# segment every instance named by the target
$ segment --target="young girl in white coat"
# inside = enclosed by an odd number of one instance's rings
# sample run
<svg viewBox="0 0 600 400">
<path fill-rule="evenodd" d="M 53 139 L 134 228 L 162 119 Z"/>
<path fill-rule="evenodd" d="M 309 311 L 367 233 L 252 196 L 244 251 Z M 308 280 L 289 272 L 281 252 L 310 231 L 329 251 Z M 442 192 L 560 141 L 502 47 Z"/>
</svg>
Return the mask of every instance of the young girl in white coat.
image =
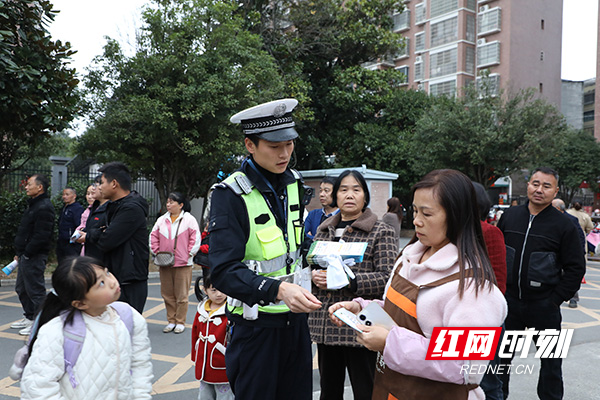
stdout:
<svg viewBox="0 0 600 400">
<path fill-rule="evenodd" d="M 93 258 L 77 257 L 63 261 L 52 275 L 53 291 L 47 295 L 39 317 L 39 328 L 32 336 L 29 349 L 30 357 L 23 371 L 21 382 L 22 399 L 54 398 L 59 399 L 151 399 L 152 381 L 151 349 L 145 320 L 136 310 L 132 309 L 133 328 L 131 333 L 111 304 L 120 297 L 120 285 L 116 278 Z M 71 323 L 76 313 L 82 313 L 86 330 L 81 352 L 70 373 L 66 373 L 64 325 Z"/>
</svg>

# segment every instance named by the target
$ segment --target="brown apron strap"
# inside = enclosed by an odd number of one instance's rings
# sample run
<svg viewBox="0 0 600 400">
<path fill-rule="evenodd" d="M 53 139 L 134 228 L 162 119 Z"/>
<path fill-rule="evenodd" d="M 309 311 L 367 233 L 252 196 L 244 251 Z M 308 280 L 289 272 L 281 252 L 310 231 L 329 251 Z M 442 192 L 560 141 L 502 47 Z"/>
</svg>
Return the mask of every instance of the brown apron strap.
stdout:
<svg viewBox="0 0 600 400">
<path fill-rule="evenodd" d="M 424 285 L 420 285 L 420 288 L 432 288 L 437 287 L 450 282 L 456 280 L 460 279 L 460 271 L 453 274 L 447 276 L 438 280 L 434 281 Z M 465 278 L 473 277 L 473 273 L 472 269 L 467 269 L 465 272 Z"/>
</svg>

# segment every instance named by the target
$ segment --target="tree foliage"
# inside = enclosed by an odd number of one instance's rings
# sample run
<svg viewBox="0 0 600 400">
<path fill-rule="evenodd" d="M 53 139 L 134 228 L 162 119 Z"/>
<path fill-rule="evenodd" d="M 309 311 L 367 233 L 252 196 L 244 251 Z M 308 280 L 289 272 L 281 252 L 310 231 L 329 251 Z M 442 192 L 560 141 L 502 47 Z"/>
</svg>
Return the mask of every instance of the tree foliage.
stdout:
<svg viewBox="0 0 600 400">
<path fill-rule="evenodd" d="M 0 0 L 0 138 L 0 181 L 6 173 L 19 168 L 30 158 L 48 153 L 48 141 L 51 137 L 52 132 L 58 132 L 68 127 L 77 111 L 78 94 L 76 88 L 78 81 L 75 77 L 75 70 L 67 67 L 68 59 L 73 53 L 70 44 L 51 40 L 46 27 L 54 18 L 56 12 L 52 11 L 52 4 L 46 0 L 23 1 L 9 0 Z"/>
<path fill-rule="evenodd" d="M 240 129 L 229 123 L 229 117 L 239 110 L 283 96 L 283 87 L 276 64 L 270 55 L 264 51 L 261 37 L 244 29 L 245 22 L 236 1 L 200 0 L 157 0 L 143 12 L 144 25 L 137 40 L 137 52 L 131 57 L 125 56 L 117 41 L 109 40 L 102 56 L 96 59 L 96 66 L 85 78 L 92 126 L 81 138 L 78 149 L 85 155 L 93 155 L 100 161 L 119 159 L 127 163 L 136 171 L 153 180 L 164 204 L 169 192 L 178 189 L 193 197 L 204 196 L 220 171 L 230 172 L 237 161 L 236 157 L 243 153 Z"/>
<path fill-rule="evenodd" d="M 361 67 L 362 63 L 379 59 L 396 52 L 403 43 L 402 35 L 392 32 L 391 10 L 403 10 L 403 2 L 390 0 L 351 0 L 347 1 L 329 0 L 297 1 L 289 0 L 281 1 L 279 8 L 273 6 L 274 2 L 252 1 L 243 1 L 247 16 L 257 11 L 261 16 L 261 24 L 249 27 L 262 34 L 267 49 L 276 59 L 283 73 L 288 93 L 298 98 L 303 107 L 298 115 L 300 138 L 297 145 L 298 167 L 303 170 L 328 166 L 325 156 L 336 155 L 336 164 L 347 158 L 342 144 L 352 143 L 363 135 L 357 129 L 359 123 L 376 123 L 375 117 L 392 90 L 401 90 L 396 86 L 402 77 L 398 71 L 368 71 Z"/>
<path fill-rule="evenodd" d="M 583 182 L 587 182 L 594 192 L 598 192 L 598 178 L 600 174 L 600 143 L 597 142 L 593 135 L 584 131 L 579 131 L 572 129 L 568 129 L 562 137 L 558 138 L 558 142 L 553 152 L 546 153 L 545 157 L 541 161 L 541 165 L 546 165 L 555 169 L 559 174 L 559 182 L 560 194 L 567 205 L 572 202 L 573 198 Z"/>
<path fill-rule="evenodd" d="M 545 155 L 558 151 L 557 145 L 560 139 L 568 130 L 563 117 L 554 107 L 543 100 L 535 98 L 533 90 L 522 90 L 514 94 L 505 94 L 497 96 L 481 96 L 473 87 L 465 91 L 464 96 L 456 98 L 439 98 L 431 110 L 418 121 L 415 135 L 412 143 L 415 169 L 421 175 L 438 168 L 452 168 L 462 171 L 475 181 L 488 187 L 499 177 L 508 175 L 517 170 L 539 164 Z"/>
</svg>

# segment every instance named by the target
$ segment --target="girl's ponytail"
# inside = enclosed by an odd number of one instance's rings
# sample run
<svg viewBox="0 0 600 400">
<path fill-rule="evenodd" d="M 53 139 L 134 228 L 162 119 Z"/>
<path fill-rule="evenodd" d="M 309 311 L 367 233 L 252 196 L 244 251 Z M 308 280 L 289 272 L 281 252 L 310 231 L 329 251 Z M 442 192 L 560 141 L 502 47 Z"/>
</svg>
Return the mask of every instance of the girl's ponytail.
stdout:
<svg viewBox="0 0 600 400">
<path fill-rule="evenodd" d="M 74 310 L 73 306 L 66 307 L 60 299 L 55 293 L 53 288 L 52 292 L 48 293 L 35 320 L 29 344 L 29 354 L 31 354 L 35 340 L 36 341 L 39 330 L 45 323 L 60 315 L 61 312 L 70 308 Z M 71 319 L 72 315 L 70 315 Z"/>
</svg>

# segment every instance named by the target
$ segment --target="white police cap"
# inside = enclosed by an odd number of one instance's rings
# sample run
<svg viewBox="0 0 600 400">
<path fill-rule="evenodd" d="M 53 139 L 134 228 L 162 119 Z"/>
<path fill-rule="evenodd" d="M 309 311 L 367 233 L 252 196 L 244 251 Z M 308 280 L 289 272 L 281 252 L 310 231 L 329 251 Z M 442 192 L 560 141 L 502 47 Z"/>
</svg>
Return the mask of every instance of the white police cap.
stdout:
<svg viewBox="0 0 600 400">
<path fill-rule="evenodd" d="M 268 141 L 277 142 L 292 140 L 298 137 L 298 134 L 294 128 L 295 124 L 292 118 L 292 111 L 299 102 L 295 99 L 288 98 L 273 101 L 252 107 L 235 114 L 229 119 L 233 123 L 241 123 L 244 134 L 249 135 L 256 135 L 260 138 Z"/>
</svg>

